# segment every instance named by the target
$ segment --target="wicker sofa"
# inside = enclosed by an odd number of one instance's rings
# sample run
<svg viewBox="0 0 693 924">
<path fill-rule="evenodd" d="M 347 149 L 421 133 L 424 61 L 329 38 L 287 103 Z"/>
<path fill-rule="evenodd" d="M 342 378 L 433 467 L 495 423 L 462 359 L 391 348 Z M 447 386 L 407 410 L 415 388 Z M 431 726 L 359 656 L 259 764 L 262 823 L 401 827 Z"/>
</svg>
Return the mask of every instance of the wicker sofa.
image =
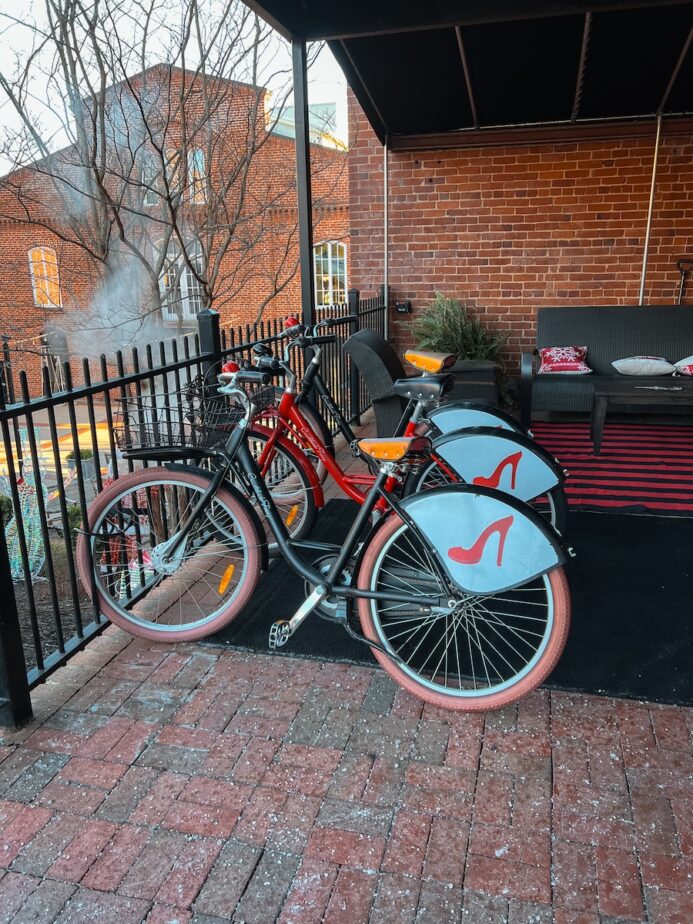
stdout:
<svg viewBox="0 0 693 924">
<path fill-rule="evenodd" d="M 528 426 L 533 412 L 544 411 L 569 412 L 587 412 L 591 411 L 595 379 L 600 376 L 612 377 L 618 375 L 611 365 L 612 361 L 634 355 L 649 355 L 664 356 L 673 363 L 693 353 L 693 306 L 652 306 L 641 307 L 621 306 L 539 308 L 537 315 L 536 350 L 522 355 L 520 385 L 521 419 Z M 539 348 L 568 345 L 588 346 L 587 363 L 594 371 L 589 375 L 536 375 L 536 353 Z"/>
</svg>

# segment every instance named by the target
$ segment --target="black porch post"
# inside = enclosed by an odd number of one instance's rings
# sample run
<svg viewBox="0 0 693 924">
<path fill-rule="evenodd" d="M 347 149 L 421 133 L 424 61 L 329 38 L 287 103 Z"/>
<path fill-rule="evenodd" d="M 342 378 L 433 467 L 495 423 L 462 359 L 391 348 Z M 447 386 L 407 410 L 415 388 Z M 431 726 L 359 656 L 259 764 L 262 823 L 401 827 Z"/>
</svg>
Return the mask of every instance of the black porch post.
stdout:
<svg viewBox="0 0 693 924">
<path fill-rule="evenodd" d="M 305 42 L 293 39 L 292 46 L 296 163 L 300 269 L 301 285 L 302 320 L 305 325 L 315 324 L 313 262 L 312 195 L 311 190 L 309 126 L 306 50 Z"/>
<path fill-rule="evenodd" d="M 7 712 L 16 726 L 31 721 L 33 715 L 20 629 L 4 527 L 0 519 L 0 599 L 2 603 L 0 607 L 0 724 L 5 724 L 4 717 Z"/>
</svg>

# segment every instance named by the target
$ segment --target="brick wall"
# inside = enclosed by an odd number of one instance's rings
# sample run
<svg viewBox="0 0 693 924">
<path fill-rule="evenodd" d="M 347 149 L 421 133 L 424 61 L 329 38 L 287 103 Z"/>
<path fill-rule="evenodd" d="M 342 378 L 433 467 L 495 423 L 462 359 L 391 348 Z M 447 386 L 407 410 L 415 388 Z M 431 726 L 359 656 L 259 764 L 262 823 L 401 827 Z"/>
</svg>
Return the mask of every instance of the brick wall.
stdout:
<svg viewBox="0 0 693 924">
<path fill-rule="evenodd" d="M 92 310 L 100 282 L 105 276 L 104 267 L 73 242 L 78 233 L 68 224 L 60 224 L 65 205 L 49 175 L 70 176 L 79 158 L 69 148 L 55 154 L 49 170 L 18 169 L 0 182 L 0 335 L 8 336 L 13 346 L 11 355 L 15 382 L 20 368 L 27 372 L 31 394 L 41 394 L 40 338 L 49 324 L 66 333 L 73 359 L 87 353 L 96 360 L 102 351 L 110 356 L 119 348 L 176 336 L 179 324 L 162 320 L 157 304 L 147 303 L 144 281 L 135 276 L 127 289 L 131 302 L 119 318 Z M 260 141 L 250 164 L 241 222 L 219 266 L 212 307 L 220 312 L 222 325 L 226 328 L 301 311 L 295 180 L 295 142 L 276 135 L 265 136 L 263 90 L 229 81 L 214 113 L 215 143 L 207 152 L 214 191 L 236 170 L 248 143 L 248 119 L 256 111 Z M 345 152 L 317 145 L 311 145 L 315 241 L 348 240 L 348 180 Z M 28 249 L 43 245 L 56 250 L 63 307 L 49 310 L 35 308 L 28 262 Z M 159 79 L 156 68 L 149 72 L 151 86 L 177 99 L 182 71 L 164 68 Z M 229 223 L 234 221 L 239 181 L 230 187 L 224 204 Z M 195 230 L 198 221 L 194 204 L 186 204 L 183 223 Z M 174 149 L 179 132 L 175 117 L 170 120 L 168 142 Z M 200 116 L 198 96 L 191 96 L 186 117 Z M 218 243 L 208 241 L 214 264 Z M 79 364 L 74 364 L 75 382 L 82 380 Z M 184 330 L 195 330 L 195 321 L 185 321 Z M 156 226 L 148 228 L 148 236 L 155 241 Z M 141 290 L 141 328 L 137 324 Z M 220 210 L 220 229 L 226 224 Z"/>
<path fill-rule="evenodd" d="M 489 325 L 510 332 L 508 352 L 513 364 L 521 348 L 532 346 L 535 312 L 539 306 L 621 304 L 637 304 L 652 164 L 653 139 L 621 140 L 390 154 L 390 282 L 392 299 L 413 299 L 415 312 L 437 291 L 460 298 L 488 320 Z M 675 260 L 693 251 L 693 138 L 668 134 L 665 126 L 661 146 L 645 303 L 672 303 L 679 281 Z M 383 281 L 383 150 L 352 95 L 349 102 L 350 136 L 355 141 L 349 160 L 351 247 L 351 284 L 371 292 Z M 393 340 L 401 347 L 408 342 L 401 315 L 392 317 Z M 693 303 L 693 282 L 689 283 L 686 302 Z"/>
</svg>

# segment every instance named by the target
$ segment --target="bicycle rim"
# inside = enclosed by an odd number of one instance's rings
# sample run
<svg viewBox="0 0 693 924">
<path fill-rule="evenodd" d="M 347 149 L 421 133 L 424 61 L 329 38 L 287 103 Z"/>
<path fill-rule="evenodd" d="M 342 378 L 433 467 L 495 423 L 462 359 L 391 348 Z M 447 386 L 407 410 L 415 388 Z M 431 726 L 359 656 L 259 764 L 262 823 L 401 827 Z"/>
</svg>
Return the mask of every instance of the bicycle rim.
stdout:
<svg viewBox="0 0 693 924">
<path fill-rule="evenodd" d="M 170 562 L 165 561 L 165 543 L 175 537 L 207 485 L 173 475 L 156 481 L 125 483 L 90 523 L 90 557 L 98 594 L 107 605 L 110 617 L 114 614 L 136 634 L 138 630 L 153 631 L 162 636 L 189 633 L 199 637 L 229 613 L 249 576 L 249 536 L 238 512 L 222 490 L 208 508 L 195 521 L 179 552 L 174 554 Z"/>
</svg>

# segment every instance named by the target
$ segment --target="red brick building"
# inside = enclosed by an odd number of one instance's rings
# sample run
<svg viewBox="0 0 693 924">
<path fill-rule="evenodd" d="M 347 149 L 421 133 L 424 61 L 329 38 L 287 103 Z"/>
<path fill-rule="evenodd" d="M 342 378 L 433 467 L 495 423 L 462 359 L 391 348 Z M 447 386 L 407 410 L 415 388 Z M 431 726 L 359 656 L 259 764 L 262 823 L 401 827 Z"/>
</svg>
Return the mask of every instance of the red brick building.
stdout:
<svg viewBox="0 0 693 924">
<path fill-rule="evenodd" d="M 390 301 L 411 299 L 415 313 L 438 291 L 459 298 L 496 328 L 510 332 L 508 349 L 513 365 L 521 348 L 532 347 L 535 312 L 539 306 L 637 304 L 652 170 L 654 127 L 650 136 L 608 140 L 541 143 L 389 153 L 389 265 Z M 665 123 L 660 148 L 645 298 L 647 304 L 673 303 L 680 280 L 675 261 L 691 254 L 693 243 L 693 139 L 689 122 Z M 349 158 L 351 248 L 349 282 L 366 293 L 374 292 L 383 281 L 383 149 L 353 95 L 349 94 L 349 133 L 354 142 Z M 410 318 L 392 313 L 391 336 L 401 348 L 410 341 L 404 325 Z M 693 303 L 693 285 L 689 284 L 685 301 Z"/>
<path fill-rule="evenodd" d="M 200 76 L 159 65 L 107 91 L 113 99 L 111 125 L 107 131 L 109 165 L 104 182 L 109 198 L 122 197 L 127 246 L 101 245 L 102 225 L 78 217 L 101 199 L 85 187 L 78 143 L 0 180 L 0 335 L 8 337 L 14 369 L 28 369 L 34 391 L 39 389 L 40 357 L 46 343 L 62 357 L 65 338 L 70 356 L 94 355 L 195 329 L 195 314 L 208 303 L 219 312 L 226 327 L 284 315 L 300 308 L 295 183 L 295 144 L 281 118 L 276 131 L 264 88 L 210 78 L 202 88 Z M 317 126 L 313 131 L 312 159 L 316 257 L 316 296 L 325 303 L 345 299 L 348 234 L 348 184 L 345 153 Z M 145 98 L 150 106 L 147 128 L 162 111 L 170 113 L 157 142 L 137 135 L 138 107 Z M 209 285 L 186 266 L 175 236 L 180 230 L 197 243 L 186 251 Z M 166 207 L 179 194 L 176 228 L 166 226 Z M 200 125 L 197 136 L 189 125 Z"/>
</svg>

